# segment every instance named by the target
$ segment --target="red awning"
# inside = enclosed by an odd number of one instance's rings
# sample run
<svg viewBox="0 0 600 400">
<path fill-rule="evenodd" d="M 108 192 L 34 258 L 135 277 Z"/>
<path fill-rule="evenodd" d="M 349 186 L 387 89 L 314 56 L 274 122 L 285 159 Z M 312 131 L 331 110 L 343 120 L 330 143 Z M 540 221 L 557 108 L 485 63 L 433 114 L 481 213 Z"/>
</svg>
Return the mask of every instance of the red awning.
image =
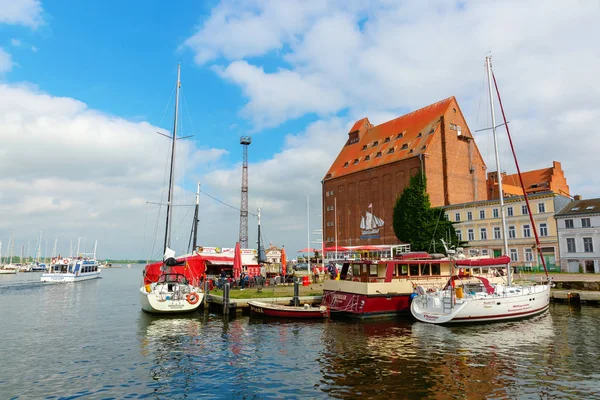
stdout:
<svg viewBox="0 0 600 400">
<path fill-rule="evenodd" d="M 337 251 L 339 252 L 343 252 L 350 251 L 350 249 L 345 247 L 339 246 L 337 246 Z M 323 250 L 326 252 L 334 252 L 336 251 L 336 247 L 334 246 L 329 246 L 331 247 L 327 247 Z"/>
<path fill-rule="evenodd" d="M 468 267 L 489 267 L 496 266 L 505 267 L 511 261 L 509 256 L 500 256 L 502 257 L 493 258 L 469 259 L 457 260 L 456 263 L 457 266 Z"/>
<path fill-rule="evenodd" d="M 234 259 L 233 257 L 219 256 L 211 256 L 201 255 L 200 257 L 205 261 L 213 265 L 233 265 Z"/>
</svg>

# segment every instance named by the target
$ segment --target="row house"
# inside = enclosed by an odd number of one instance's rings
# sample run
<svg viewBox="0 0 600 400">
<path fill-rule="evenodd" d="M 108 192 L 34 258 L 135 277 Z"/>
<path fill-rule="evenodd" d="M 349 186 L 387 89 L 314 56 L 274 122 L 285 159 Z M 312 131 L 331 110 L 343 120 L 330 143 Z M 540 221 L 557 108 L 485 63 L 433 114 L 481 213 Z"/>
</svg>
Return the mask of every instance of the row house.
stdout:
<svg viewBox="0 0 600 400">
<path fill-rule="evenodd" d="M 462 241 L 467 242 L 467 251 L 472 255 L 487 255 L 495 257 L 504 254 L 504 246 L 500 205 L 500 201 L 497 199 L 452 205 L 444 207 L 448 220 L 454 222 L 458 237 Z M 542 266 L 537 253 L 534 234 L 524 196 L 513 196 L 504 199 L 504 204 L 506 219 L 508 244 L 512 265 L 527 270 L 536 270 Z M 557 230 L 555 216 L 556 212 L 560 210 L 570 201 L 569 197 L 549 191 L 529 194 L 528 198 L 540 241 L 541 249 L 547 265 L 550 271 L 560 271 L 560 262 Z"/>
<path fill-rule="evenodd" d="M 569 203 L 556 214 L 556 218 L 558 230 L 558 238 L 561 257 L 561 267 L 563 271 L 569 272 L 600 273 L 600 199 L 594 199 L 582 200 L 579 196 L 575 196 L 573 201 Z"/>
</svg>

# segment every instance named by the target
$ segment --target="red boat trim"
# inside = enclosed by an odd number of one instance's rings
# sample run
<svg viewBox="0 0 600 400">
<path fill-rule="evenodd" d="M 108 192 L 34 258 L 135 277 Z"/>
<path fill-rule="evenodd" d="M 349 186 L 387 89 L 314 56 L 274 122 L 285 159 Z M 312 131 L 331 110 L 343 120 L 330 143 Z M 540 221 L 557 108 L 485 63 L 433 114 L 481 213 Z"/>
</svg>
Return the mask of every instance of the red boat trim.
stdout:
<svg viewBox="0 0 600 400">
<path fill-rule="evenodd" d="M 479 320 L 486 319 L 484 320 L 502 318 L 510 316 L 514 317 L 517 316 L 525 316 L 541 312 L 550 307 L 547 305 L 543 307 L 535 310 L 526 311 L 524 312 L 505 314 L 501 314 L 490 316 L 468 317 L 455 318 L 448 322 L 457 321 L 464 321 Z"/>
</svg>

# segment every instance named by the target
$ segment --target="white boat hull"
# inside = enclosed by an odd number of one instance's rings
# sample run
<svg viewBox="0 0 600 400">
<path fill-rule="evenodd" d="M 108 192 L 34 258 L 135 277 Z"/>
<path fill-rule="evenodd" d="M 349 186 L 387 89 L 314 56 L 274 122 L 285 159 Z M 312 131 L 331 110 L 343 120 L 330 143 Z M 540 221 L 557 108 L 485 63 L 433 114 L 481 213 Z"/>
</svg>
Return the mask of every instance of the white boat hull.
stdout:
<svg viewBox="0 0 600 400">
<path fill-rule="evenodd" d="M 0 269 L 0 274 L 16 274 L 17 272 L 16 270 L 10 269 Z"/>
<path fill-rule="evenodd" d="M 154 284 L 142 286 L 139 291 L 140 295 L 141 307 L 143 311 L 154 314 L 170 314 L 192 312 L 198 309 L 202 303 L 205 294 L 199 288 L 189 285 L 189 293 L 195 293 L 197 297 L 197 301 L 190 302 L 187 297 L 187 294 L 180 294 L 178 290 L 168 291 L 164 285 L 153 283 Z M 150 291 L 147 290 L 149 286 Z"/>
<path fill-rule="evenodd" d="M 463 298 L 456 299 L 453 308 L 451 302 L 450 290 L 416 296 L 411 303 L 411 313 L 418 321 L 435 324 L 502 321 L 530 317 L 548 310 L 550 297 L 550 284 L 521 287 L 513 286 L 510 293 L 497 293 L 488 295 L 479 293 L 473 297 L 469 295 Z"/>
<path fill-rule="evenodd" d="M 58 283 L 67 282 L 76 282 L 94 279 L 99 278 L 100 271 L 93 271 L 95 272 L 81 273 L 77 275 L 72 273 L 44 273 L 40 278 L 42 282 Z"/>
</svg>

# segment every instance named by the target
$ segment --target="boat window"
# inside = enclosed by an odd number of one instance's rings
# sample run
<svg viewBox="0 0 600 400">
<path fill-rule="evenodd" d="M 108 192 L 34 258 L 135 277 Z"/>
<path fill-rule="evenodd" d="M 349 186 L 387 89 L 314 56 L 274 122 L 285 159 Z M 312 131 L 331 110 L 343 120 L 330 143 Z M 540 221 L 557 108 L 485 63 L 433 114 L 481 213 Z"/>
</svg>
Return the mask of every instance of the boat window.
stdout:
<svg viewBox="0 0 600 400">
<path fill-rule="evenodd" d="M 357 276 L 361 275 L 360 274 L 360 264 L 352 264 L 352 275 Z"/>
<path fill-rule="evenodd" d="M 403 264 L 403 265 L 398 266 L 400 267 L 399 276 L 404 276 L 408 275 L 408 265 Z"/>
<path fill-rule="evenodd" d="M 440 264 L 431 264 L 431 274 L 434 275 L 441 275 L 441 273 Z"/>
<path fill-rule="evenodd" d="M 372 276 L 378 276 L 378 268 L 377 264 L 374 264 L 370 265 L 370 271 L 369 275 Z"/>
<path fill-rule="evenodd" d="M 362 272 L 363 274 L 367 274 L 367 264 L 362 264 Z"/>
<path fill-rule="evenodd" d="M 411 264 L 410 267 L 410 275 L 413 276 L 419 276 L 419 265 L 417 264 Z"/>
<path fill-rule="evenodd" d="M 430 264 L 424 264 L 422 265 L 421 266 L 421 275 L 430 275 Z"/>
</svg>

